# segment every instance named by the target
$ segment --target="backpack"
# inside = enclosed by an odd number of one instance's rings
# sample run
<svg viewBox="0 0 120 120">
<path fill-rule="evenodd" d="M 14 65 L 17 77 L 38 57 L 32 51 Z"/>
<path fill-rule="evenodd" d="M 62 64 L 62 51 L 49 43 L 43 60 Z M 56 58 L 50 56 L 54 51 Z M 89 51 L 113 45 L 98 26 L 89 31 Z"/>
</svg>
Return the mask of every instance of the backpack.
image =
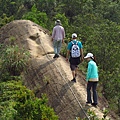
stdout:
<svg viewBox="0 0 120 120">
<path fill-rule="evenodd" d="M 80 57 L 80 49 L 78 45 L 78 41 L 77 40 L 75 44 L 72 40 L 71 42 L 72 44 L 71 53 L 71 57 L 75 58 Z"/>
</svg>

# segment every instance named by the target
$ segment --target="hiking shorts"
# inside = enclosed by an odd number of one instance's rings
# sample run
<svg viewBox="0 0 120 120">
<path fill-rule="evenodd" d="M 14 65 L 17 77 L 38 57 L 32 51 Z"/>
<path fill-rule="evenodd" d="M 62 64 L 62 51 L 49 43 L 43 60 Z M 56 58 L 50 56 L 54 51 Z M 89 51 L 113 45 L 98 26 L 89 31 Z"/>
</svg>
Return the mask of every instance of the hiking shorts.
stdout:
<svg viewBox="0 0 120 120">
<path fill-rule="evenodd" d="M 79 65 L 80 63 L 80 57 L 74 58 L 70 57 L 69 61 L 71 65 Z"/>
</svg>

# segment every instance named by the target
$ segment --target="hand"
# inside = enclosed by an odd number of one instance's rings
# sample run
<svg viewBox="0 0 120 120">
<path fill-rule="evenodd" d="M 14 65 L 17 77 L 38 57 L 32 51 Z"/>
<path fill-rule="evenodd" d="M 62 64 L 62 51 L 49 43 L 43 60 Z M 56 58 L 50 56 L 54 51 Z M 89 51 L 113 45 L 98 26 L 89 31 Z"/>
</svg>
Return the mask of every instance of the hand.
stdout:
<svg viewBox="0 0 120 120">
<path fill-rule="evenodd" d="M 82 63 L 84 60 L 82 56 L 80 60 L 81 60 Z"/>
<path fill-rule="evenodd" d="M 66 58 L 67 63 L 68 62 L 68 58 Z"/>
<path fill-rule="evenodd" d="M 53 41 L 53 38 L 50 40 Z"/>
</svg>

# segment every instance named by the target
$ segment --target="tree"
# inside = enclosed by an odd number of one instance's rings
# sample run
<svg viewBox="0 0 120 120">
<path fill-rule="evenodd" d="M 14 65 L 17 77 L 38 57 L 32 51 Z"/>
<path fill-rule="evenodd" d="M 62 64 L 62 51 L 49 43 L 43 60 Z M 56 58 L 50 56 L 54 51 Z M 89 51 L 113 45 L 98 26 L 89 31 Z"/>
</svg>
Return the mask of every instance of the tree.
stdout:
<svg viewBox="0 0 120 120">
<path fill-rule="evenodd" d="M 31 20 L 32 21 L 40 25 L 45 28 L 49 27 L 48 26 L 48 18 L 46 13 L 45 12 L 41 12 L 37 10 L 35 3 L 31 9 L 31 11 L 25 14 L 22 18 L 23 19 Z"/>
</svg>

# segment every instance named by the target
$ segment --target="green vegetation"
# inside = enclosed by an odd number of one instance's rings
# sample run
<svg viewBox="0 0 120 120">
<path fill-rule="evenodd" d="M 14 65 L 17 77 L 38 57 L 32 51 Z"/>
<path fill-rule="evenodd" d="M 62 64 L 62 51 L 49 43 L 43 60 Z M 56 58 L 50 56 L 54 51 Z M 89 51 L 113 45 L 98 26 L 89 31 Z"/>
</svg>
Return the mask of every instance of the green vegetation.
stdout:
<svg viewBox="0 0 120 120">
<path fill-rule="evenodd" d="M 82 41 L 84 48 L 84 54 L 88 53 L 86 52 L 91 52 L 95 55 L 97 59 L 97 63 L 99 67 L 100 80 L 99 85 L 99 94 L 105 96 L 109 103 L 109 108 L 113 110 L 118 114 L 120 113 L 120 91 L 119 93 L 120 85 L 120 49 L 120 0 L 36 0 L 18 0 L 13 2 L 12 0 L 0 0 L 0 27 L 13 20 L 20 19 L 28 19 L 44 27 L 52 32 L 52 29 L 54 25 L 54 23 L 56 19 L 60 19 L 66 31 L 66 36 L 65 43 L 67 44 L 71 39 L 71 35 L 74 31 L 78 34 L 78 38 Z M 26 56 L 25 58 L 20 59 L 11 66 L 10 66 L 9 61 L 5 61 L 5 65 L 9 65 L 11 70 L 13 66 L 16 67 L 24 66 L 24 65 L 21 60 L 25 60 Z M 9 71 L 10 72 L 3 75 L 2 76 L 3 79 L 4 77 L 4 81 L 8 79 L 9 74 L 15 75 Z M 64 45 L 62 50 L 61 52 L 65 57 L 66 55 L 66 45 Z M 81 63 L 80 69 L 82 65 L 83 70 L 85 70 L 86 63 Z M 7 55 L 8 52 L 13 52 L 11 47 L 11 51 L 9 51 L 9 47 L 5 49 Z M 0 66 L 2 68 L 6 68 L 6 66 L 2 66 L 2 63 Z M 4 55 L 1 59 L 5 60 L 5 56 Z M 14 46 L 17 51 L 17 46 Z M 17 72 L 17 73 L 21 72 L 22 68 L 21 70 Z M 11 57 L 13 56 L 9 56 L 7 57 Z M 4 61 L 0 61 L 0 63 L 2 62 Z"/>
<path fill-rule="evenodd" d="M 42 98 L 36 98 L 34 93 L 30 90 L 25 87 L 22 83 L 22 80 L 21 73 L 26 71 L 29 64 L 29 60 L 30 56 L 29 52 L 25 50 L 20 48 L 16 45 L 15 44 L 15 38 L 13 37 L 10 38 L 10 43 L 6 45 L 1 45 L 0 50 L 1 57 L 0 62 L 0 70 L 1 68 L 0 74 L 1 78 L 0 79 L 0 120 L 58 120 L 58 116 L 56 114 L 55 116 L 54 110 L 47 105 L 48 100 L 46 96 L 42 94 Z"/>
<path fill-rule="evenodd" d="M 45 95 L 40 99 L 36 98 L 33 92 L 29 90 L 24 86 L 22 84 L 20 81 L 15 81 L 11 80 L 13 81 L 4 82 L 0 83 L 0 116 L 0 120 L 58 120 L 58 118 L 54 113 L 53 109 L 47 106 L 47 101 L 48 101 Z"/>
<path fill-rule="evenodd" d="M 1 44 L 0 51 L 1 56 L 0 65 L 0 70 L 1 68 L 0 74 L 1 78 L 0 79 L 2 81 L 7 81 L 9 78 L 9 80 L 15 78 L 15 76 L 20 76 L 21 72 L 25 71 L 28 65 L 29 65 L 28 62 L 29 64 L 29 59 L 30 55 L 28 51 L 26 51 L 22 48 L 19 48 L 18 45 L 15 44 L 15 40 L 17 40 L 13 37 L 9 38 L 10 43 L 7 45 L 5 45 Z"/>
</svg>

